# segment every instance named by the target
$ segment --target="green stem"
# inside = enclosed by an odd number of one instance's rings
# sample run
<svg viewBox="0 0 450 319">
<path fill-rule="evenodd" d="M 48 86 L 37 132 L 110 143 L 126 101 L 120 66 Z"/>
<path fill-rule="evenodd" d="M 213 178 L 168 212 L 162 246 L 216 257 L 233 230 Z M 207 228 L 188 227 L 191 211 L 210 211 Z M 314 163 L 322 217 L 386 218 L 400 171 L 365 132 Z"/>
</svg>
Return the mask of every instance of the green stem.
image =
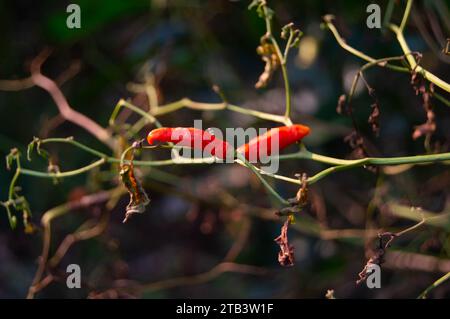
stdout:
<svg viewBox="0 0 450 319">
<path fill-rule="evenodd" d="M 232 111 L 237 112 L 243 114 L 250 115 L 261 119 L 268 120 L 281 123 L 286 124 L 286 118 L 282 116 L 258 111 L 254 110 L 246 109 L 235 105 L 227 104 L 226 108 Z"/>
<path fill-rule="evenodd" d="M 156 127 L 160 127 L 162 126 L 156 118 L 150 114 L 139 108 L 135 106 L 127 101 L 120 99 L 118 103 L 116 105 L 113 111 L 109 120 L 109 125 L 114 127 L 115 121 L 122 107 L 125 107 L 135 112 L 140 115 L 144 118 L 150 123 L 155 123 Z"/>
<path fill-rule="evenodd" d="M 425 299 L 428 293 L 432 290 L 440 285 L 449 279 L 450 279 L 450 272 L 449 272 L 437 280 L 431 285 L 424 290 L 419 296 L 418 299 Z"/>
<path fill-rule="evenodd" d="M 228 110 L 239 113 L 256 117 L 261 119 L 268 120 L 281 123 L 286 124 L 286 118 L 283 116 L 273 114 L 250 109 L 245 108 L 231 104 L 222 102 L 220 103 L 209 103 L 199 102 L 193 101 L 188 98 L 184 98 L 177 101 L 168 104 L 155 107 L 152 111 L 152 116 L 159 116 L 173 112 L 183 108 L 187 108 L 195 110 L 206 110 L 215 111 L 227 109 Z"/>
<path fill-rule="evenodd" d="M 271 157 L 274 160 L 299 159 L 305 159 L 328 164 L 333 166 L 322 171 L 308 179 L 308 183 L 314 183 L 331 173 L 365 165 L 390 165 L 413 164 L 423 164 L 427 163 L 449 161 L 450 159 L 450 153 L 446 153 L 422 155 L 385 158 L 366 158 L 354 160 L 346 160 L 322 155 L 310 152 L 303 145 L 301 150 L 295 153 Z M 41 143 L 57 142 L 58 143 L 68 143 L 99 157 L 99 160 L 87 166 L 71 171 L 56 173 L 41 172 L 20 168 L 20 173 L 39 177 L 50 178 L 59 178 L 81 174 L 105 163 L 131 163 L 124 158 L 125 151 L 120 158 L 111 157 L 90 148 L 72 139 L 56 138 L 42 140 Z M 210 158 L 200 158 L 198 159 L 179 159 L 175 161 L 171 159 L 156 161 L 142 161 L 136 160 L 132 162 L 136 166 L 154 166 L 204 164 L 211 164 Z M 299 180 L 280 175 L 271 174 L 261 171 L 261 174 L 253 165 L 242 159 L 242 155 L 238 153 L 238 157 L 244 164 L 255 172 L 259 178 L 262 178 L 263 183 L 281 202 L 282 197 L 277 194 L 260 175 L 263 174 L 281 180 L 295 184 L 299 184 Z M 12 180 L 15 184 L 17 177 Z M 14 188 L 11 185 L 10 190 Z"/>
<path fill-rule="evenodd" d="M 321 171 L 315 175 L 307 179 L 307 183 L 309 184 L 313 184 L 332 173 L 340 171 L 345 170 L 358 166 L 365 165 L 363 164 L 367 162 L 365 160 L 361 160 L 360 162 L 347 165 L 344 165 L 334 166 Z"/>
<path fill-rule="evenodd" d="M 366 64 L 361 67 L 359 71 L 355 76 L 352 83 L 348 98 L 348 103 L 350 103 L 356 90 L 358 82 L 363 73 L 364 72 L 368 69 L 374 66 L 383 66 L 383 63 L 388 63 L 388 61 L 395 61 L 404 60 L 405 56 L 398 56 L 394 57 L 390 57 L 374 60 L 376 61 L 366 63 Z"/>
<path fill-rule="evenodd" d="M 270 193 L 282 204 L 287 206 L 288 202 L 272 188 L 270 184 L 265 180 L 254 166 L 246 160 L 246 159 L 242 154 L 238 153 L 236 153 L 238 159 L 244 163 L 244 165 L 251 169 Z"/>
<path fill-rule="evenodd" d="M 105 158 L 102 158 L 86 166 L 74 170 L 63 172 L 51 173 L 36 171 L 28 169 L 21 169 L 21 173 L 24 175 L 28 175 L 37 177 L 46 178 L 61 178 L 73 176 L 81 174 L 90 170 L 96 167 L 100 166 L 106 162 Z"/>
<path fill-rule="evenodd" d="M 8 198 L 9 201 L 13 201 L 15 185 L 22 171 L 21 165 L 20 163 L 19 154 L 18 156 L 17 154 L 15 159 L 17 167 L 14 175 L 12 179 L 9 187 Z"/>
<path fill-rule="evenodd" d="M 403 32 L 404 29 L 406 25 L 407 21 L 409 17 L 412 6 L 413 0 L 408 0 L 406 6 L 404 14 L 398 31 Z"/>
<path fill-rule="evenodd" d="M 289 32 L 289 37 L 286 43 L 286 44 L 283 56 L 284 61 L 287 61 L 288 54 L 292 43 L 293 37 L 294 39 L 295 33 L 292 31 Z"/>
<path fill-rule="evenodd" d="M 420 74 L 426 79 L 430 82 L 434 83 L 435 85 L 448 92 L 450 92 L 450 84 L 444 81 L 432 73 L 428 71 L 419 65 L 417 63 L 414 57 L 411 53 L 411 51 L 404 37 L 402 30 L 397 26 L 391 23 L 389 26 L 391 30 L 395 33 L 398 41 L 406 57 L 411 69 Z"/>
<path fill-rule="evenodd" d="M 382 158 L 376 157 L 369 157 L 361 159 L 351 160 L 340 159 L 310 152 L 305 147 L 300 152 L 273 157 L 281 160 L 288 159 L 307 159 L 332 165 L 343 166 L 356 164 L 360 164 L 363 160 L 365 162 L 361 164 L 381 165 L 391 165 L 412 164 L 436 162 L 446 161 L 450 160 L 450 153 L 445 153 L 421 155 Z"/>
<path fill-rule="evenodd" d="M 394 4 L 395 6 L 394 0 L 389 0 L 388 4 L 386 8 L 385 15 L 383 21 L 383 33 L 385 32 L 385 28 L 389 25 L 392 14 L 394 10 Z"/>
<path fill-rule="evenodd" d="M 289 80 L 288 74 L 286 66 L 286 58 L 281 51 L 277 41 L 273 35 L 271 25 L 271 18 L 268 12 L 267 6 L 264 3 L 263 7 L 266 26 L 267 33 L 266 34 L 272 43 L 275 49 L 275 51 L 280 62 L 280 67 L 281 67 L 284 84 L 285 90 L 285 113 L 284 115 L 286 119 L 290 119 L 291 105 L 291 96 Z M 287 51 L 286 54 L 287 56 Z"/>
<path fill-rule="evenodd" d="M 441 95 L 435 92 L 433 92 L 433 97 L 434 97 L 445 105 L 449 107 L 450 107 L 450 101 L 445 98 Z"/>
<path fill-rule="evenodd" d="M 315 183 L 330 174 L 336 172 L 366 165 L 375 165 L 379 166 L 388 165 L 417 164 L 419 164 L 448 161 L 450 160 L 450 153 L 446 153 L 423 155 L 383 158 L 366 158 L 354 160 L 345 160 L 321 155 L 310 152 L 305 147 L 300 152 L 274 157 L 281 160 L 286 159 L 307 159 L 328 164 L 335 165 L 335 166 L 326 169 L 307 179 L 309 184 Z"/>
<path fill-rule="evenodd" d="M 370 56 L 369 56 L 347 44 L 345 40 L 342 38 L 332 22 L 330 17 L 324 17 L 326 26 L 330 29 L 339 45 L 345 50 L 362 59 L 369 62 L 376 63 L 376 61 L 381 59 L 376 59 Z M 385 66 L 385 67 L 399 72 L 403 72 L 408 73 L 410 72 L 409 68 L 399 66 L 388 63 Z"/>
<path fill-rule="evenodd" d="M 289 81 L 287 70 L 284 62 L 281 67 L 283 78 L 285 86 L 286 105 L 285 114 L 285 118 L 290 118 L 291 104 L 291 97 Z"/>
<path fill-rule="evenodd" d="M 53 143 L 65 143 L 70 144 L 79 148 L 91 154 L 101 158 L 105 158 L 109 156 L 106 154 L 89 147 L 75 140 L 71 137 L 66 137 L 68 138 L 48 138 L 40 140 L 39 141 L 40 144 Z"/>
</svg>

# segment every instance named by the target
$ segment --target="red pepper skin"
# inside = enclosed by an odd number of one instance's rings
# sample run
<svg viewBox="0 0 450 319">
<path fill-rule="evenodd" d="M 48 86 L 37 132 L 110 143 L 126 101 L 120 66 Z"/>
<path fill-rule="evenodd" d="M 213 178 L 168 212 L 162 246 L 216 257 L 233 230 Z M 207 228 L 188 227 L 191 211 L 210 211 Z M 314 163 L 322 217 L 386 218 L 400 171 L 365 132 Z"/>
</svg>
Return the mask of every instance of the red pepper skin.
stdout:
<svg viewBox="0 0 450 319">
<path fill-rule="evenodd" d="M 151 131 L 147 136 L 147 140 L 150 145 L 152 145 L 158 142 L 171 142 L 180 146 L 186 146 L 191 148 L 204 150 L 207 147 L 211 154 L 212 155 L 222 159 L 225 159 L 228 152 L 232 152 L 232 147 L 226 142 L 203 130 L 191 127 L 177 127 L 173 128 L 169 127 L 162 127 Z"/>
<path fill-rule="evenodd" d="M 310 133 L 310 127 L 298 124 L 297 124 L 290 126 L 284 126 L 271 129 L 264 134 L 253 138 L 250 142 L 239 147 L 237 151 L 243 154 L 247 160 L 260 160 L 264 156 L 268 156 L 272 154 L 276 151 L 278 153 L 285 148 L 294 143 L 300 141 L 304 137 Z M 272 139 L 278 139 L 278 150 L 272 149 Z"/>
<path fill-rule="evenodd" d="M 171 142 L 181 146 L 185 146 L 203 150 L 208 147 L 212 155 L 222 159 L 226 158 L 228 154 L 232 154 L 233 149 L 230 144 L 203 130 L 191 127 L 164 127 L 152 130 L 147 137 L 148 144 L 152 145 L 158 142 L 164 143 Z M 273 128 L 264 134 L 253 138 L 250 142 L 239 147 L 237 151 L 245 156 L 246 160 L 259 160 L 264 156 L 268 156 L 272 154 L 276 151 L 280 151 L 292 144 L 300 140 L 304 137 L 309 134 L 310 128 L 304 125 L 296 124 L 296 125 Z M 278 139 L 278 150 L 272 149 L 272 139 Z"/>
</svg>

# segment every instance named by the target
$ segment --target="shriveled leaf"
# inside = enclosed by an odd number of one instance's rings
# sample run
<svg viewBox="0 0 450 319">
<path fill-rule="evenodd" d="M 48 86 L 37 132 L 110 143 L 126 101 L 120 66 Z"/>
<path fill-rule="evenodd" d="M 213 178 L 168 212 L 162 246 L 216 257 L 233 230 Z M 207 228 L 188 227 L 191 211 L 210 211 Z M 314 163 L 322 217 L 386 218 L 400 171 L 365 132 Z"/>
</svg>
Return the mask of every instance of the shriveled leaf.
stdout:
<svg viewBox="0 0 450 319">
<path fill-rule="evenodd" d="M 372 111 L 369 117 L 368 122 L 371 125 L 372 130 L 378 137 L 380 128 L 379 122 L 380 112 L 379 104 L 376 102 L 371 105 Z"/>
<path fill-rule="evenodd" d="M 286 39 L 288 38 L 289 34 L 291 31 L 293 27 L 293 23 L 291 23 L 293 22 L 289 23 L 282 27 L 281 36 L 281 38 Z"/>
<path fill-rule="evenodd" d="M 281 209 L 275 213 L 278 216 L 291 216 L 297 213 L 301 212 L 301 207 L 296 205 L 294 206 L 285 207 Z"/>
<path fill-rule="evenodd" d="M 257 11 L 259 17 L 262 18 L 266 18 L 266 16 L 269 20 L 272 19 L 273 15 L 274 15 L 274 11 L 267 6 L 265 0 L 253 0 L 248 7 L 249 11 L 250 10 L 256 7 L 256 13 Z"/>
<path fill-rule="evenodd" d="M 150 200 L 138 179 L 136 177 L 134 172 L 134 168 L 132 164 L 124 164 L 121 168 L 120 175 L 123 183 L 127 189 L 130 196 L 130 201 L 126 209 L 125 217 L 123 221 L 125 223 L 129 219 L 131 215 L 138 213 L 142 213 L 145 211 L 145 207 L 149 204 Z"/>
<path fill-rule="evenodd" d="M 17 225 L 17 217 L 13 215 L 9 218 L 9 220 L 11 229 L 14 229 L 12 230 L 16 229 Z"/>
<path fill-rule="evenodd" d="M 21 197 L 21 205 L 19 209 L 22 210 L 23 215 L 23 219 L 24 231 L 27 234 L 32 234 L 36 232 L 37 230 L 36 226 L 31 222 L 31 212 L 28 201 L 24 198 L 26 197 Z"/>
<path fill-rule="evenodd" d="M 35 146 L 38 150 L 39 148 L 40 139 L 36 137 L 33 137 L 33 140 L 28 144 L 27 149 L 27 157 L 28 161 L 31 161 L 31 155 L 34 150 Z"/>
<path fill-rule="evenodd" d="M 336 109 L 336 112 L 339 114 L 343 114 L 344 110 L 345 112 L 346 100 L 346 96 L 347 95 L 343 94 L 339 97 Z"/>
<path fill-rule="evenodd" d="M 300 30 L 294 27 L 294 23 L 291 22 L 286 25 L 282 27 L 281 38 L 286 39 L 292 37 L 292 39 L 289 45 L 289 48 L 293 48 L 298 47 L 299 43 L 300 43 L 300 39 L 303 34 Z"/>
<path fill-rule="evenodd" d="M 292 220 L 288 219 L 287 219 L 281 229 L 281 234 L 275 240 L 276 243 L 280 246 L 280 250 L 278 256 L 278 260 L 281 266 L 287 267 L 289 266 L 293 266 L 295 261 L 294 254 L 294 247 L 289 244 L 288 237 L 287 235 L 289 226 Z"/>
<path fill-rule="evenodd" d="M 411 83 L 415 91 L 416 95 L 421 95 L 423 103 L 423 107 L 426 113 L 426 122 L 422 124 L 415 127 L 411 137 L 415 140 L 423 136 L 429 139 L 432 136 L 436 129 L 435 114 L 433 110 L 433 106 L 431 104 L 431 98 L 434 91 L 434 86 L 431 82 L 428 87 L 427 87 L 422 75 L 414 71 L 411 77 Z"/>
<path fill-rule="evenodd" d="M 436 127 L 435 123 L 431 122 L 433 123 L 426 122 L 426 123 L 416 126 L 412 135 L 412 138 L 415 140 L 423 136 L 428 136 L 432 134 L 433 134 L 436 129 Z"/>
<path fill-rule="evenodd" d="M 20 156 L 20 153 L 18 149 L 16 148 L 12 148 L 14 149 L 11 149 L 9 154 L 6 157 L 6 166 L 7 170 L 10 170 L 14 161 Z"/>
<path fill-rule="evenodd" d="M 351 155 L 352 158 L 363 158 L 367 156 L 367 154 L 364 147 L 364 140 L 362 136 L 355 130 L 354 129 L 351 133 L 344 137 L 344 141 L 349 144 L 353 151 Z"/>
<path fill-rule="evenodd" d="M 265 63 L 264 71 L 260 76 L 257 83 L 255 85 L 256 89 L 262 88 L 266 86 L 270 80 L 273 74 L 279 66 L 280 62 L 276 53 L 273 45 L 267 42 L 267 40 L 263 38 L 261 41 L 261 45 L 257 47 L 257 52 L 261 57 L 261 58 Z"/>
</svg>

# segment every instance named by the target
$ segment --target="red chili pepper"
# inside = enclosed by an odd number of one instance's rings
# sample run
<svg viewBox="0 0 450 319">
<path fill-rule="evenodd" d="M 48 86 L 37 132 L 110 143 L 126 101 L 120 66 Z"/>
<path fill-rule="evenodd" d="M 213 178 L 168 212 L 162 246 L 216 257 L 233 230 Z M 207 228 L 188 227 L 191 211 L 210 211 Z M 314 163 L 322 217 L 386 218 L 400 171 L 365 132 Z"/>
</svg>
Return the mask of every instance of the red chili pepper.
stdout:
<svg viewBox="0 0 450 319">
<path fill-rule="evenodd" d="M 165 127 L 153 130 L 148 134 L 147 139 L 148 143 L 152 145 L 157 142 L 171 142 L 181 146 L 187 146 L 193 148 L 205 150 L 207 147 L 211 154 L 225 160 L 227 153 L 233 151 L 230 144 L 205 131 L 191 127 L 186 128 L 182 127 L 171 128 Z M 304 137 L 309 134 L 310 129 L 306 126 L 297 124 L 297 125 L 278 127 L 270 130 L 264 134 L 253 138 L 250 142 L 239 147 L 237 151 L 243 154 L 247 160 L 259 160 L 264 156 L 268 156 L 272 154 L 276 151 L 280 151 L 290 145 L 300 140 Z M 271 149 L 274 147 L 279 149 Z"/>
<path fill-rule="evenodd" d="M 268 156 L 283 149 L 296 142 L 301 140 L 304 137 L 309 134 L 310 128 L 303 125 L 298 124 L 290 126 L 284 126 L 271 129 L 264 134 L 253 138 L 250 142 L 239 147 L 237 151 L 243 154 L 247 160 L 253 160 L 255 159 L 260 160 L 264 156 Z M 275 145 L 278 149 L 272 149 Z M 277 140 L 271 141 L 274 139 L 279 139 Z M 271 145 L 273 141 L 274 145 Z"/>
<path fill-rule="evenodd" d="M 232 148 L 228 143 L 203 130 L 191 127 L 177 127 L 173 128 L 167 127 L 162 127 L 151 131 L 147 136 L 147 140 L 150 145 L 152 145 L 157 142 L 171 142 L 180 146 L 186 146 L 191 148 L 205 150 L 207 147 L 213 157 L 214 156 L 225 160 L 227 152 L 231 152 Z"/>
</svg>

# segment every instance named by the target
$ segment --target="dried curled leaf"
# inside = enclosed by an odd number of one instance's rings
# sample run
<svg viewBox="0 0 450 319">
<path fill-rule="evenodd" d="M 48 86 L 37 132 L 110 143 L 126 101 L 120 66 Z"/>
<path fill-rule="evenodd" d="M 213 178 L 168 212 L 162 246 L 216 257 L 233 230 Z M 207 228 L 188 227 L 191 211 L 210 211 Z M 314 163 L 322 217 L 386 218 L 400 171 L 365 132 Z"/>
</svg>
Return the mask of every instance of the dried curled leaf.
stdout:
<svg viewBox="0 0 450 319">
<path fill-rule="evenodd" d="M 296 195 L 297 205 L 304 206 L 307 204 L 308 198 L 307 178 L 307 174 L 305 173 L 301 174 L 296 174 L 296 176 L 300 179 L 301 185 Z"/>
<path fill-rule="evenodd" d="M 431 98 L 434 91 L 434 86 L 432 82 L 427 89 L 427 87 L 423 78 L 421 75 L 413 70 L 411 77 L 411 83 L 415 91 L 416 95 L 421 95 L 423 103 L 423 107 L 426 113 L 426 122 L 422 124 L 415 127 L 413 132 L 412 137 L 415 140 L 423 136 L 424 136 L 429 140 L 436 129 L 435 115 L 431 103 Z"/>
<path fill-rule="evenodd" d="M 24 196 L 20 196 L 16 201 L 16 209 L 18 210 L 22 210 L 23 221 L 24 231 L 27 234 L 32 234 L 36 232 L 37 230 L 36 226 L 35 226 L 31 220 L 31 212 L 30 207 L 28 202 Z"/>
<path fill-rule="evenodd" d="M 422 136 L 431 136 L 434 132 L 436 130 L 436 126 L 434 122 L 428 122 L 427 120 L 427 122 L 417 126 L 415 126 L 414 131 L 412 135 L 412 138 L 415 140 L 421 137 Z"/>
<path fill-rule="evenodd" d="M 260 76 L 257 82 L 254 87 L 258 89 L 267 86 L 267 85 L 273 74 L 279 66 L 280 62 L 275 50 L 273 44 L 267 42 L 266 36 L 263 36 L 261 40 L 261 45 L 257 47 L 257 52 L 261 57 L 261 58 L 265 63 L 264 71 Z"/>
<path fill-rule="evenodd" d="M 20 156 L 20 152 L 17 148 L 13 148 L 9 151 L 11 152 L 6 156 L 5 161 L 6 159 L 6 166 L 7 170 L 10 170 L 14 161 L 18 159 Z"/>
<path fill-rule="evenodd" d="M 295 197 L 288 200 L 289 206 L 282 209 L 275 214 L 281 216 L 288 216 L 281 230 L 281 234 L 274 240 L 280 247 L 280 251 L 278 255 L 278 260 L 281 266 L 293 266 L 295 261 L 294 254 L 294 248 L 289 243 L 287 234 L 289 225 L 295 223 L 295 214 L 300 212 L 307 203 L 308 199 L 307 176 L 306 174 L 297 174 L 296 176 L 300 179 L 301 185 Z"/>
<path fill-rule="evenodd" d="M 301 185 L 295 197 L 287 199 L 289 206 L 283 208 L 275 213 L 278 216 L 287 216 L 291 219 L 291 223 L 295 223 L 295 214 L 301 212 L 303 208 L 307 204 L 308 200 L 307 178 L 307 174 L 295 174 L 300 179 Z"/>
<path fill-rule="evenodd" d="M 344 137 L 344 141 L 349 144 L 349 145 L 353 150 L 351 154 L 351 158 L 363 158 L 367 156 L 364 145 L 364 140 L 362 136 L 355 130 L 354 129 L 351 133 Z"/>
<path fill-rule="evenodd" d="M 386 250 L 389 246 L 393 239 L 394 234 L 390 233 L 384 234 L 378 234 L 378 244 L 376 249 L 372 251 L 372 256 L 368 260 L 361 272 L 358 273 L 358 278 L 355 284 L 359 284 L 365 281 L 370 274 L 369 269 L 374 264 L 380 266 L 384 263 L 384 257 Z M 389 235 L 389 239 L 387 243 L 383 243 L 383 238 L 385 235 Z"/>
<path fill-rule="evenodd" d="M 377 100 L 376 102 L 371 105 L 372 112 L 371 113 L 369 117 L 368 122 L 371 126 L 373 132 L 378 136 L 379 134 L 380 129 L 379 120 L 380 114 L 380 110 L 379 105 Z"/>
<path fill-rule="evenodd" d="M 450 38 L 447 38 L 446 40 L 446 44 L 444 48 L 442 50 L 443 54 L 448 55 L 450 55 Z"/>
<path fill-rule="evenodd" d="M 278 260 L 281 266 L 287 267 L 289 266 L 293 266 L 295 261 L 294 254 L 294 247 L 289 244 L 288 238 L 287 234 L 289 226 L 291 222 L 291 219 L 287 219 L 281 229 L 281 234 L 275 240 L 275 241 L 280 247 L 280 251 L 278 255 Z"/>
<path fill-rule="evenodd" d="M 122 164 L 120 173 L 121 179 L 127 189 L 130 196 L 130 201 L 126 209 L 125 217 L 123 221 L 125 223 L 129 219 L 131 215 L 138 213 L 142 213 L 145 211 L 145 207 L 149 204 L 150 200 L 148 196 L 143 188 L 140 183 L 135 176 L 134 169 L 132 162 L 129 164 Z"/>
<path fill-rule="evenodd" d="M 296 48 L 299 46 L 300 40 L 303 34 L 303 32 L 296 28 L 295 29 L 294 23 L 291 22 L 282 27 L 281 38 L 283 39 L 287 39 L 291 37 L 291 41 L 289 43 L 288 41 L 289 45 L 288 49 L 292 48 Z"/>
<path fill-rule="evenodd" d="M 336 109 L 336 111 L 338 114 L 342 114 L 347 110 L 345 109 L 346 103 L 346 96 L 347 95 L 343 94 L 339 97 Z"/>
<path fill-rule="evenodd" d="M 261 18 L 265 18 L 269 19 L 269 20 L 273 18 L 274 12 L 272 9 L 267 6 L 266 0 L 253 0 L 248 7 L 249 10 L 256 8 L 256 12 L 257 12 L 259 17 Z"/>
<path fill-rule="evenodd" d="M 27 151 L 27 157 L 28 161 L 31 161 L 31 155 L 35 148 L 38 155 L 45 159 L 49 159 L 50 158 L 50 154 L 44 149 L 41 148 L 42 139 L 41 141 L 41 139 L 37 137 L 33 137 L 33 140 L 28 144 Z M 67 140 L 69 140 L 73 139 L 73 137 L 68 137 Z"/>
</svg>

